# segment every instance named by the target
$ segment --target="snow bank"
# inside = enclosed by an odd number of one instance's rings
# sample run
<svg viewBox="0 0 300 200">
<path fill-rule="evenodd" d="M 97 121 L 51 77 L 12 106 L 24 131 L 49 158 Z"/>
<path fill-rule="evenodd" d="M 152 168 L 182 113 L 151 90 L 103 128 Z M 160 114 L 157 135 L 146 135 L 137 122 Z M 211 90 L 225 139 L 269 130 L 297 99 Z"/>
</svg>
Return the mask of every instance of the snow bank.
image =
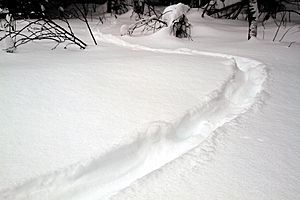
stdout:
<svg viewBox="0 0 300 200">
<path fill-rule="evenodd" d="M 174 50 L 162 49 L 157 49 L 128 43 L 114 36 L 98 33 L 97 36 L 99 40 L 136 50 L 156 52 L 166 54 L 221 57 L 228 59 L 228 64 L 234 69 L 234 73 L 220 89 L 215 91 L 209 96 L 199 105 L 193 108 L 184 116 L 173 123 L 162 121 L 153 122 L 141 132 L 137 137 L 127 144 L 98 158 L 92 159 L 84 163 L 80 163 L 39 178 L 34 179 L 15 188 L 1 192 L 0 198 L 10 200 L 23 200 L 27 199 L 34 200 L 69 200 L 106 199 L 115 193 L 131 184 L 134 181 L 159 168 L 183 154 L 198 145 L 208 137 L 213 131 L 247 111 L 255 102 L 258 94 L 261 92 L 263 84 L 266 78 L 266 73 L 263 64 L 250 59 L 228 55 L 198 51 L 189 49 L 178 49 Z"/>
</svg>

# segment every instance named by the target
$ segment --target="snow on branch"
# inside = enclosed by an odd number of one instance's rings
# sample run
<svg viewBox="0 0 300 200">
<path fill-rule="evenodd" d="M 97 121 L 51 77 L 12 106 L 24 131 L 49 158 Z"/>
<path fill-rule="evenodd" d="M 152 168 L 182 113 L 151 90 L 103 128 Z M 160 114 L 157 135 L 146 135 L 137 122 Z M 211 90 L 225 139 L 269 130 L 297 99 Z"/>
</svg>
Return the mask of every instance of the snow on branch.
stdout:
<svg viewBox="0 0 300 200">
<path fill-rule="evenodd" d="M 129 25 L 130 26 L 124 25 L 122 26 L 120 31 L 121 35 L 132 35 L 138 32 L 143 34 L 151 32 L 154 33 L 162 28 L 167 27 L 170 29 L 170 33 L 175 36 L 181 38 L 191 38 L 191 24 L 188 22 L 187 13 L 190 9 L 190 7 L 181 3 L 176 4 L 167 7 L 162 14 L 158 15 L 153 15 L 148 18 L 144 18 L 139 20 L 133 24 Z"/>
<path fill-rule="evenodd" d="M 136 22 L 128 27 L 123 25 L 121 28 L 121 35 L 123 35 L 127 34 L 131 36 L 132 35 L 136 32 L 138 31 L 143 34 L 145 33 L 152 32 L 154 33 L 164 27 L 167 27 L 167 23 L 161 20 L 161 16 L 158 17 L 154 15 L 146 19 L 141 19 Z"/>
<path fill-rule="evenodd" d="M 191 40 L 191 25 L 189 22 L 187 17 L 186 17 L 188 12 L 190 9 L 190 7 L 184 4 L 180 3 L 177 4 L 169 6 L 164 10 L 163 21 L 165 21 L 170 29 L 170 33 L 175 36 L 179 38 L 190 38 Z"/>
</svg>

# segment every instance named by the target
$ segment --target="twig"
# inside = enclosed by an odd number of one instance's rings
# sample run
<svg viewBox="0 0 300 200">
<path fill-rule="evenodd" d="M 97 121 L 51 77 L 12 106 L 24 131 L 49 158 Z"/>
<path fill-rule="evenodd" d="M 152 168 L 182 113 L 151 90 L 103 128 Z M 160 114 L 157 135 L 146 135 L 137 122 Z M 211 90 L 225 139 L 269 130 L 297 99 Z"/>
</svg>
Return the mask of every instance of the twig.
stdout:
<svg viewBox="0 0 300 200">
<path fill-rule="evenodd" d="M 90 34 L 93 40 L 95 45 L 97 45 L 97 42 L 93 34 L 89 24 L 86 16 L 84 12 L 83 14 L 83 11 L 75 4 L 74 3 L 75 6 L 81 14 L 86 24 Z"/>
<path fill-rule="evenodd" d="M 286 14 L 287 13 L 284 13 L 281 20 L 279 25 L 274 36 L 272 41 L 274 42 L 277 36 L 282 23 L 283 23 L 284 18 Z"/>
<path fill-rule="evenodd" d="M 288 46 L 289 47 L 293 46 L 291 45 L 297 42 L 295 41 L 291 42 L 290 43 Z"/>
</svg>

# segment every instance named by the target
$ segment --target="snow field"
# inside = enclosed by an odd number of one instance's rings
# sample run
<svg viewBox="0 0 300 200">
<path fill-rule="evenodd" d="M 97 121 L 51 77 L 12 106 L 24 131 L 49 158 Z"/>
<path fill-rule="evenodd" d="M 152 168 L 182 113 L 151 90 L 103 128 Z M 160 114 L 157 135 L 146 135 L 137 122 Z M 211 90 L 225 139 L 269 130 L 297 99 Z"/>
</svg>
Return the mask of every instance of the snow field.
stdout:
<svg viewBox="0 0 300 200">
<path fill-rule="evenodd" d="M 18 61 L 3 53 L 4 59 L 0 59 L 1 78 L 7 78 L 6 70 L 14 68 L 15 72 L 10 75 L 12 94 L 2 99 L 2 111 L 6 111 L 8 107 L 26 107 L 23 100 L 18 104 L 10 100 L 22 98 L 25 87 L 29 98 L 34 94 L 29 92 L 34 84 L 33 91 L 40 91 L 35 99 L 39 99 L 43 91 L 53 91 L 50 96 L 60 91 L 61 85 L 65 85 L 57 99 L 62 96 L 79 98 L 76 102 L 60 100 L 54 105 L 64 111 L 58 115 L 50 109 L 44 110 L 53 112 L 55 117 L 60 115 L 61 128 L 67 122 L 69 127 L 79 123 L 83 132 L 73 132 L 69 134 L 57 134 L 57 139 L 53 140 L 53 134 L 44 134 L 45 138 L 32 134 L 32 143 L 26 144 L 22 134 L 0 134 L 1 150 L 1 167 L 2 185 L 10 186 L 19 183 L 17 187 L 1 191 L 0 197 L 6 199 L 107 199 L 116 194 L 112 199 L 231 199 L 296 199 L 299 195 L 299 134 L 299 95 L 298 62 L 299 46 L 296 42 L 290 49 L 285 43 L 268 43 L 277 27 L 266 28 L 264 40 L 245 41 L 245 26 L 242 22 L 199 18 L 199 11 L 189 15 L 193 28 L 193 42 L 170 38 L 166 29 L 151 36 L 145 37 L 116 37 L 105 33 L 119 34 L 122 18 L 97 32 L 97 38 L 103 46 L 99 48 L 90 48 L 75 56 L 71 52 L 72 64 L 58 51 L 47 58 L 57 58 L 45 68 L 56 66 L 59 70 L 42 78 L 40 72 L 35 73 L 36 80 L 21 87 L 24 81 L 18 83 L 19 79 L 32 79 L 29 73 L 15 66 L 41 66 L 46 54 L 38 58 L 28 50 L 22 55 L 36 57 L 35 61 L 24 62 L 20 53 Z M 267 89 L 268 93 L 264 103 L 257 111 L 246 112 L 261 99 L 261 92 Z M 221 140 L 218 132 L 226 131 L 226 141 L 222 141 L 224 150 L 214 140 Z M 215 153 L 213 160 L 204 157 L 198 152 L 202 150 Z M 107 81 L 107 87 L 98 87 L 111 75 L 119 81 Z M 287 34 L 286 41 L 298 41 L 297 34 Z M 37 87 L 50 75 L 55 81 L 44 84 L 42 88 Z M 108 99 L 106 104 L 98 105 L 103 96 L 116 96 Z M 137 74 L 118 73 L 128 67 Z M 148 88 L 146 90 L 130 90 L 135 85 Z M 12 89 L 16 86 L 23 93 L 16 95 Z M 68 120 L 77 116 L 79 112 L 81 117 L 72 123 Z M 27 113 L 29 109 L 38 112 L 40 108 L 31 108 L 18 113 Z M 210 53 L 206 51 L 225 52 L 229 55 Z M 74 97 L 63 93 L 67 91 L 74 91 Z M 107 69 L 111 70 L 111 66 L 118 66 L 106 75 Z M 13 82 L 16 72 L 21 72 L 18 78 Z M 2 79 L 1 86 L 5 86 L 7 79 Z M 4 116 L 1 126 L 9 119 Z M 129 124 L 124 123 L 127 119 L 134 119 Z M 105 92 L 103 88 L 108 88 L 114 92 Z M 126 96 L 133 95 L 136 102 Z M 78 104 L 83 106 L 73 112 Z M 55 88 L 52 83 L 60 80 Z M 92 131 L 103 128 L 101 133 Z M 153 59 L 157 62 L 157 66 L 153 66 Z M 61 81 L 69 76 L 69 81 Z M 145 78 L 149 81 L 149 85 L 144 82 Z M 100 117 L 102 126 L 93 126 L 100 123 Z M 261 60 L 263 64 L 252 59 Z M 180 78 L 187 76 L 186 81 Z M 138 67 L 142 62 L 143 68 Z M 118 123 L 111 123 L 114 119 Z M 281 30 L 279 36 L 285 31 Z"/>
<path fill-rule="evenodd" d="M 171 50 L 161 49 L 154 49 L 137 45 L 132 45 L 117 38 L 111 35 L 98 34 L 99 40 L 131 48 L 137 51 L 146 51 L 157 52 L 165 54 L 174 54 L 194 56 L 197 55 L 218 57 L 230 59 L 226 63 L 233 68 L 233 74 L 220 89 L 215 91 L 200 105 L 190 110 L 187 114 L 171 123 L 167 121 L 159 120 L 150 124 L 144 131 L 138 133 L 138 137 L 131 142 L 90 161 L 78 163 L 70 167 L 42 177 L 34 179 L 12 190 L 7 190 L 4 194 L 4 198 L 9 199 L 38 199 L 42 198 L 51 199 L 90 199 L 107 198 L 119 190 L 124 188 L 137 179 L 157 169 L 191 149 L 198 145 L 209 136 L 212 132 L 225 123 L 233 119 L 250 108 L 255 101 L 256 96 L 261 90 L 261 86 L 264 81 L 266 76 L 262 64 L 248 59 L 213 53 L 202 52 L 186 49 Z M 243 65 L 241 68 L 239 64 Z"/>
<path fill-rule="evenodd" d="M 77 53 L 75 57 L 70 57 L 74 52 L 67 55 L 60 55 L 61 52 L 45 51 L 36 57 L 30 52 L 16 54 L 14 58 L 9 54 L 3 54 L 6 60 L 1 69 L 1 89 L 2 93 L 1 104 L 2 115 L 1 124 L 2 129 L 1 134 L 2 139 L 1 147 L 6 154 L 2 153 L 3 175 L 11 178 L 4 178 L 4 182 L 12 184 L 14 180 L 22 181 L 22 177 L 26 178 L 43 174 L 48 170 L 52 170 L 72 164 L 91 156 L 90 152 L 94 152 L 93 157 L 98 156 L 127 141 L 129 135 L 135 132 L 139 127 L 143 127 L 154 120 L 173 120 L 185 113 L 188 108 L 194 106 L 204 96 L 216 87 L 220 87 L 231 72 L 231 68 L 220 65 L 223 60 L 213 63 L 202 58 L 194 58 L 190 56 L 184 56 L 177 59 L 169 56 L 164 56 L 122 50 L 114 56 L 112 52 L 121 48 L 101 47 L 100 51 L 82 52 Z M 210 67 L 209 73 L 203 73 L 199 68 L 205 68 Z M 202 65 L 198 67 L 190 65 L 195 61 L 199 61 Z M 182 58 L 186 61 L 179 67 L 173 63 L 182 63 Z M 140 59 L 132 58 L 133 52 Z M 30 172 L 26 174 L 22 173 L 23 169 Z M 11 166 L 15 166 L 15 170 L 11 170 Z M 33 61 L 27 58 L 33 56 Z M 153 59 L 157 60 L 153 66 Z M 60 152 L 73 156 L 66 156 Z M 48 64 L 43 62 L 49 60 Z M 67 64 L 72 59 L 71 64 Z M 143 62 L 143 67 L 139 64 Z M 114 124 L 119 124 L 116 128 Z"/>
<path fill-rule="evenodd" d="M 300 174 L 298 169 L 300 165 L 299 155 L 300 143 L 299 131 L 300 125 L 298 120 L 300 111 L 299 106 L 300 99 L 299 92 L 299 50 L 299 33 L 291 32 L 285 38 L 286 42 L 271 42 L 277 28 L 274 22 L 269 22 L 265 29 L 259 27 L 259 35 L 257 40 L 245 41 L 245 35 L 247 25 L 240 21 L 217 20 L 208 18 L 199 18 L 199 13 L 194 12 L 189 16 L 193 25 L 192 36 L 193 42 L 174 40 L 168 40 L 168 43 L 161 43 L 156 40 L 163 35 L 154 35 L 143 41 L 139 38 L 129 38 L 125 40 L 157 48 L 182 48 L 197 49 L 203 51 L 219 52 L 251 58 L 260 61 L 266 65 L 263 71 L 268 74 L 267 80 L 263 87 L 263 92 L 259 95 L 255 105 L 247 112 L 219 128 L 207 139 L 197 147 L 182 156 L 143 178 L 136 181 L 129 187 L 115 195 L 112 199 L 177 199 L 228 199 L 232 200 L 249 199 L 287 199 L 291 200 L 298 199 L 300 182 L 297 178 Z M 279 32 L 280 36 L 293 24 L 289 24 L 286 28 L 282 28 Z M 290 48 L 286 47 L 292 41 L 298 41 Z"/>
</svg>

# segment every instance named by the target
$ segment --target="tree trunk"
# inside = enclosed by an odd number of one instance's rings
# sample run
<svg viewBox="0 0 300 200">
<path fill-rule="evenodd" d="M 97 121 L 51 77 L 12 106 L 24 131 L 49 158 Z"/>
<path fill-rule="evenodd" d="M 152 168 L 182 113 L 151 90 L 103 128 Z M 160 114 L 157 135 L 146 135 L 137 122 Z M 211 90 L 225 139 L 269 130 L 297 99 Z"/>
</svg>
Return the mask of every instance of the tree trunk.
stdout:
<svg viewBox="0 0 300 200">
<path fill-rule="evenodd" d="M 256 37 L 257 35 L 257 25 L 258 11 L 259 13 L 258 8 L 257 0 L 248 0 L 248 17 L 249 27 L 248 36 L 248 40 L 253 37 Z"/>
<path fill-rule="evenodd" d="M 13 14 L 7 14 L 6 17 L 6 21 L 5 28 L 6 26 L 6 31 L 9 35 L 7 36 L 5 40 L 5 44 L 6 52 L 11 53 L 15 52 L 16 46 L 15 48 L 16 41 L 16 37 L 11 37 L 12 33 L 16 31 L 16 23 L 12 15 Z"/>
<path fill-rule="evenodd" d="M 107 2 L 107 13 L 111 13 L 112 9 L 111 6 L 112 8 L 112 2 L 113 1 L 109 0 Z"/>
</svg>

